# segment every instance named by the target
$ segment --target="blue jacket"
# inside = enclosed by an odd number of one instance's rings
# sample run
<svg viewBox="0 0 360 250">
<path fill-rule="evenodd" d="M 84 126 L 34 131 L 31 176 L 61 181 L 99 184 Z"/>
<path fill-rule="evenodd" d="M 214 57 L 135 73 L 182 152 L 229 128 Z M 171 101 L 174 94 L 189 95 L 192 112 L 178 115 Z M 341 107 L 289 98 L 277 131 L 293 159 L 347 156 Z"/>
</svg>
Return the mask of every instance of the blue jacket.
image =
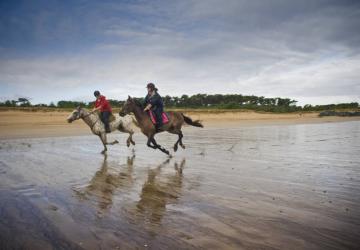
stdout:
<svg viewBox="0 0 360 250">
<path fill-rule="evenodd" d="M 151 110 L 153 110 L 155 112 L 163 112 L 163 101 L 160 95 L 157 92 L 152 96 L 147 95 L 145 98 L 145 106 L 149 104 L 151 104 L 152 105 Z"/>
</svg>

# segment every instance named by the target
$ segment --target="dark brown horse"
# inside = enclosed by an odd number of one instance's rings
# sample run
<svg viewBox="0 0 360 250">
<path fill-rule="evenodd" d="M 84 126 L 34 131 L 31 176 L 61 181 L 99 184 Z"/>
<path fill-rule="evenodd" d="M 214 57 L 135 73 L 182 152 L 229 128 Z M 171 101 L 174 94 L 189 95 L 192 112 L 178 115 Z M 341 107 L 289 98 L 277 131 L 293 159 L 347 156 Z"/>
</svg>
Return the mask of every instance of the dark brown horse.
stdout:
<svg viewBox="0 0 360 250">
<path fill-rule="evenodd" d="M 155 149 L 159 149 L 163 152 L 169 155 L 169 151 L 164 148 L 157 143 L 154 138 L 155 134 L 161 132 L 166 131 L 170 133 L 178 135 L 178 139 L 174 145 L 174 151 L 176 152 L 178 148 L 178 143 L 184 150 L 185 148 L 182 142 L 183 135 L 181 130 L 182 124 L 186 123 L 193 126 L 200 127 L 204 127 L 198 120 L 194 121 L 180 112 L 168 112 L 169 119 L 169 123 L 164 124 L 158 132 L 155 127 L 151 121 L 149 116 L 147 112 L 143 111 L 142 105 L 137 101 L 129 96 L 127 100 L 119 114 L 121 116 L 125 116 L 126 114 L 133 113 L 143 134 L 148 137 L 147 146 Z"/>
</svg>

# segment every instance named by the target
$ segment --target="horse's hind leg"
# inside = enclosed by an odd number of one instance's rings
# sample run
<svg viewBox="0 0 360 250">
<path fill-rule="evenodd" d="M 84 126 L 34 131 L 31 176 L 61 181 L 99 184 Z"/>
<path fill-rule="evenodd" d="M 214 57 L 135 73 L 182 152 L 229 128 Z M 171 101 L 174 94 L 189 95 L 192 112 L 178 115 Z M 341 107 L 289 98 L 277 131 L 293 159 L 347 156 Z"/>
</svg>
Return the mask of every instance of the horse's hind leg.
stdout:
<svg viewBox="0 0 360 250">
<path fill-rule="evenodd" d="M 179 139 L 179 143 L 182 148 L 185 149 L 185 146 L 182 141 L 183 135 L 182 131 L 180 129 Z"/>
<path fill-rule="evenodd" d="M 178 139 L 175 143 L 174 146 L 173 150 L 174 148 L 174 152 L 176 152 L 178 148 L 178 144 L 180 143 L 180 145 L 182 148 L 186 148 L 185 147 L 182 142 L 183 135 L 181 130 L 176 130 L 178 131 L 174 130 L 176 131 L 168 131 L 173 134 L 177 134 L 178 135 Z"/>
<path fill-rule="evenodd" d="M 181 129 L 178 134 L 178 139 L 174 146 L 174 151 L 176 152 L 178 148 L 178 144 L 180 144 L 180 145 L 184 150 L 185 148 L 185 147 L 182 142 L 183 135 Z"/>
<path fill-rule="evenodd" d="M 173 148 L 174 150 L 174 152 L 176 152 L 178 148 L 178 145 L 180 141 L 181 137 L 179 133 L 178 132 L 178 136 L 179 136 L 177 141 L 175 143 Z"/>
</svg>

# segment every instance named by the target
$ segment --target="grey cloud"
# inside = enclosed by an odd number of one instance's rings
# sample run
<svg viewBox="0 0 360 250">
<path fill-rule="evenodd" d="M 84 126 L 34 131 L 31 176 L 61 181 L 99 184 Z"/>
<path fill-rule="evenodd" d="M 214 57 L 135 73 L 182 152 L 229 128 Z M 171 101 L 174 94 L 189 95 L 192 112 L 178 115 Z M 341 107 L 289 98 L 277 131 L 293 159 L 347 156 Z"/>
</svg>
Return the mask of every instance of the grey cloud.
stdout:
<svg viewBox="0 0 360 250">
<path fill-rule="evenodd" d="M 94 85 L 98 84 L 112 96 L 126 97 L 126 94 L 143 95 L 143 83 L 150 80 L 159 83 L 163 94 L 193 94 L 201 92 L 214 93 L 238 93 L 277 96 L 295 96 L 298 100 L 315 97 L 322 98 L 339 96 L 339 100 L 345 96 L 360 100 L 354 93 L 359 90 L 359 48 L 360 34 L 356 28 L 360 27 L 359 4 L 355 1 L 228 1 L 161 1 L 99 4 L 93 3 L 74 8 L 73 12 L 77 14 L 84 13 L 82 23 L 78 24 L 71 18 L 63 18 L 55 28 L 54 37 L 68 36 L 65 41 L 84 41 L 84 47 L 88 46 L 85 55 L 84 50 L 71 55 L 57 55 L 33 59 L 3 60 L 0 72 L 0 82 L 12 83 L 19 87 L 24 86 L 40 86 L 45 83 L 51 86 L 65 86 L 69 89 L 76 85 L 80 85 L 79 89 L 70 94 L 69 97 L 83 96 L 81 92 L 87 91 L 89 82 Z M 46 20 L 44 24 L 39 26 L 39 38 L 49 34 Z M 86 41 L 98 36 L 96 43 L 92 44 Z"/>
</svg>

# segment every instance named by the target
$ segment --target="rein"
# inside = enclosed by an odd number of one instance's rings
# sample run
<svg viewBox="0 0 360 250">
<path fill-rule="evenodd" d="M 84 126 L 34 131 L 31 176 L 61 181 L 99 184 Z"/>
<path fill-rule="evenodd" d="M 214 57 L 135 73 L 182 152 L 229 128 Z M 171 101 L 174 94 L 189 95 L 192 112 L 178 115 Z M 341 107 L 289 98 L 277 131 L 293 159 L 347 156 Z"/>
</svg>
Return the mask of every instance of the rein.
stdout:
<svg viewBox="0 0 360 250">
<path fill-rule="evenodd" d="M 93 112 L 89 112 L 87 115 L 83 115 L 82 118 L 86 118 L 87 117 L 91 115 L 92 113 L 93 115 Z M 79 118 L 81 118 L 80 116 L 79 114 Z"/>
<path fill-rule="evenodd" d="M 91 130 L 93 130 L 93 128 L 95 125 L 100 119 L 100 118 L 97 114 L 97 120 L 91 125 L 90 126 Z M 83 119 L 95 113 L 90 112 L 86 115 L 83 115 L 81 118 L 80 116 L 78 117 Z"/>
</svg>

